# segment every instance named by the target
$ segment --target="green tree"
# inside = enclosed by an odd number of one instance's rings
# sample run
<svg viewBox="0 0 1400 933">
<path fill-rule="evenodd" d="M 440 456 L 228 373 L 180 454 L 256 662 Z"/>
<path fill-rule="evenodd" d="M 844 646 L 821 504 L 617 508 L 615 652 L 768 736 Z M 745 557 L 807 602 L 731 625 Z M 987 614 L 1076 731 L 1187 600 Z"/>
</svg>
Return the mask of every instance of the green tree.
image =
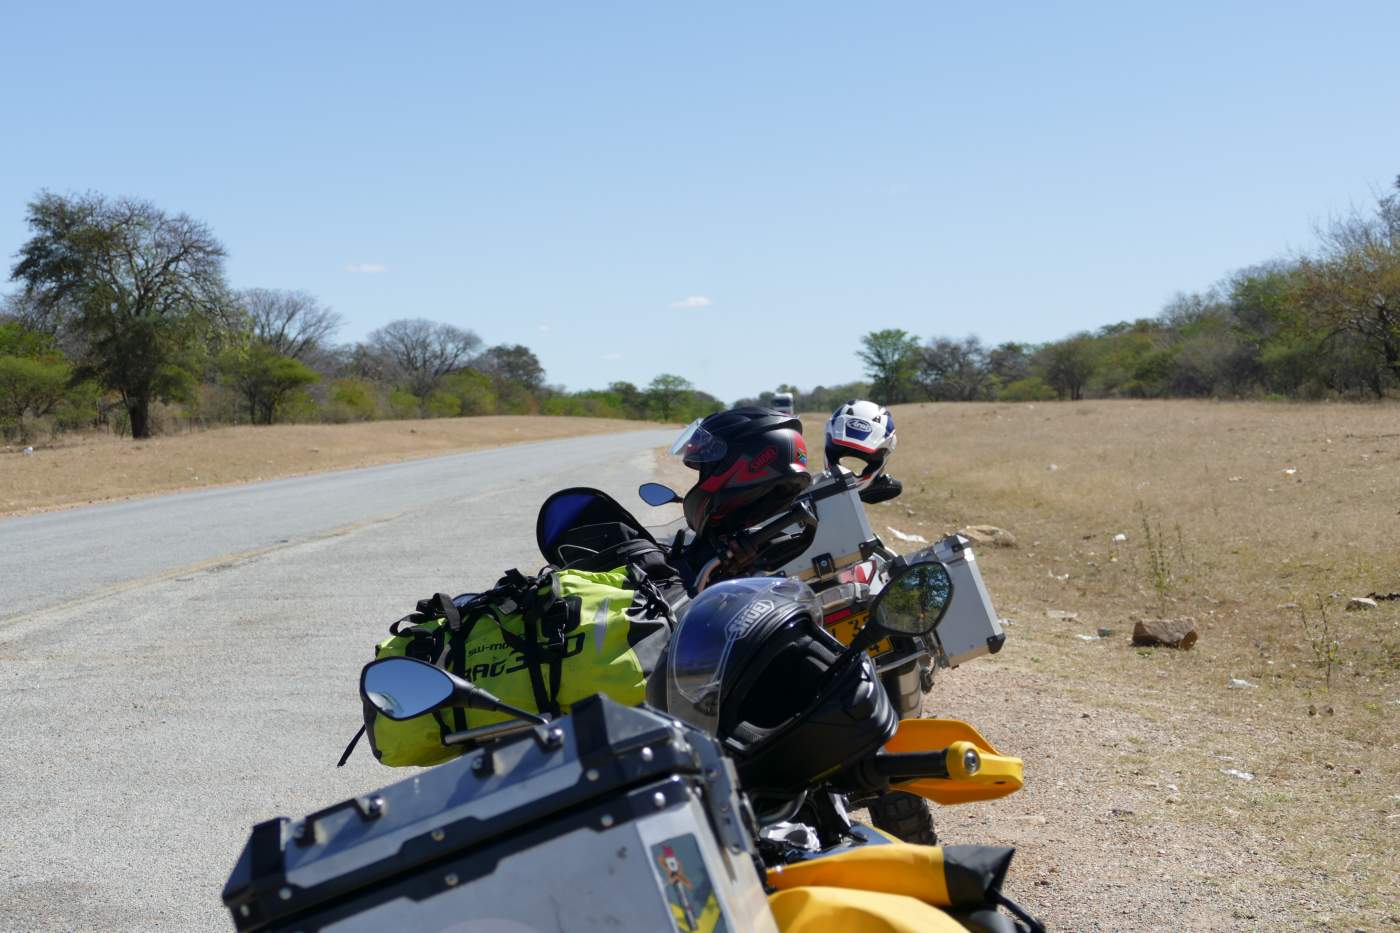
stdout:
<svg viewBox="0 0 1400 933">
<path fill-rule="evenodd" d="M 389 409 L 395 419 L 411 419 L 421 417 L 421 399 L 405 389 L 394 389 L 390 394 L 388 400 Z"/>
<path fill-rule="evenodd" d="M 1005 386 L 1031 375 L 1030 350 L 1027 344 L 1015 342 L 1004 342 L 987 353 L 987 368 L 996 386 Z"/>
<path fill-rule="evenodd" d="M 675 413 L 676 420 L 688 422 L 725 409 L 726 405 L 719 399 L 702 391 L 692 389 L 683 399 L 679 408 Z"/>
<path fill-rule="evenodd" d="M 54 345 L 52 338 L 48 335 L 24 326 L 16 321 L 0 323 L 0 355 L 15 356 L 35 359 L 46 358 L 62 358 Z"/>
<path fill-rule="evenodd" d="M 1058 396 L 1055 390 L 1046 385 L 1042 378 L 1036 375 L 1031 375 L 1020 379 L 1014 380 L 1001 387 L 998 393 L 998 401 L 1023 402 L 1053 400 Z"/>
<path fill-rule="evenodd" d="M 360 421 L 373 421 L 378 415 L 378 408 L 371 383 L 364 380 L 352 378 L 343 378 L 333 381 L 328 398 L 330 419 L 337 422 Z"/>
<path fill-rule="evenodd" d="M 319 374 L 297 360 L 280 354 L 267 345 L 255 342 L 245 349 L 230 349 L 220 357 L 220 366 L 225 382 L 237 391 L 247 404 L 250 420 L 256 424 L 274 424 L 278 409 L 294 392 L 319 380 Z"/>
<path fill-rule="evenodd" d="M 1400 382 L 1400 200 L 1395 195 L 1382 199 L 1374 216 L 1356 214 L 1335 222 L 1323 234 L 1322 255 L 1299 262 L 1298 298 L 1312 316 L 1325 341 L 1336 341 L 1344 348 L 1371 356 L 1373 363 L 1364 378 L 1377 398 L 1383 396 L 1390 385 Z"/>
<path fill-rule="evenodd" d="M 499 382 L 516 384 L 531 394 L 538 394 L 545 388 L 545 371 L 537 357 L 528 347 L 518 344 L 493 346 L 472 361 L 472 368 L 489 374 Z"/>
<path fill-rule="evenodd" d="M 1236 338 L 1236 349 L 1229 360 L 1225 378 L 1235 395 L 1257 390 L 1296 396 L 1312 375 L 1315 347 L 1309 347 L 1303 354 L 1295 351 L 1316 342 L 1308 338 L 1295 299 L 1296 263 L 1276 262 L 1241 270 L 1225 284 L 1230 321 Z"/>
<path fill-rule="evenodd" d="M 644 419 L 648 416 L 647 407 L 647 401 L 645 393 L 635 385 L 626 381 L 615 381 L 609 384 L 607 391 L 616 398 L 624 413 L 623 417 L 631 419 Z"/>
<path fill-rule="evenodd" d="M 1038 354 L 1042 378 L 1057 394 L 1060 399 L 1082 400 L 1085 387 L 1097 369 L 1097 357 L 1094 338 L 1088 334 L 1082 333 L 1072 337 L 1046 346 Z"/>
<path fill-rule="evenodd" d="M 693 385 L 685 378 L 672 374 L 660 374 L 654 378 L 647 388 L 646 393 L 649 407 L 661 421 L 670 421 L 676 417 L 693 389 Z"/>
<path fill-rule="evenodd" d="M 24 299 L 54 331 L 66 331 L 82 345 L 77 375 L 95 377 L 106 387 L 118 392 L 128 413 L 133 437 L 148 437 L 151 432 L 150 406 L 153 401 L 180 397 L 191 387 L 206 336 L 228 323 L 229 303 L 223 276 L 224 250 L 207 227 L 184 214 L 169 216 L 149 202 L 127 198 L 111 200 L 96 194 L 67 197 L 45 192 L 28 205 L 27 222 L 32 235 L 22 247 L 11 275 L 22 283 Z"/>
<path fill-rule="evenodd" d="M 886 405 L 909 401 L 912 396 L 912 386 L 920 348 L 916 339 L 900 329 L 886 329 L 866 334 L 862 339 L 862 349 L 856 353 L 864 364 L 871 381 L 870 390 L 873 400 Z"/>
<path fill-rule="evenodd" d="M 439 388 L 432 391 L 423 403 L 423 411 L 425 416 L 431 418 L 456 417 L 462 415 L 462 407 L 460 399 L 454 394 L 444 389 Z"/>
<path fill-rule="evenodd" d="M 52 412 L 66 397 L 72 372 L 69 365 L 60 361 L 38 359 L 14 355 L 0 355 L 0 415 L 5 422 L 14 426 L 21 444 L 30 440 L 27 419 L 40 418 Z"/>
<path fill-rule="evenodd" d="M 495 383 L 490 376 L 474 369 L 466 369 L 451 374 L 443 378 L 441 385 L 443 390 L 452 394 L 458 401 L 459 413 L 466 416 L 488 415 L 496 412 L 498 399 Z"/>
</svg>

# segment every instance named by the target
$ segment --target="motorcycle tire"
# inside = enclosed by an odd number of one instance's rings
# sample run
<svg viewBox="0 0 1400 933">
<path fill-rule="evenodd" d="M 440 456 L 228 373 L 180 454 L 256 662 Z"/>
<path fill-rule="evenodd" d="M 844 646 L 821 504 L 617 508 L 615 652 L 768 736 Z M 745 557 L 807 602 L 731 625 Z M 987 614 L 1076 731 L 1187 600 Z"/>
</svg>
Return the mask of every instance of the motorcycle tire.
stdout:
<svg viewBox="0 0 1400 933">
<path fill-rule="evenodd" d="M 877 828 L 905 842 L 923 845 L 937 845 L 937 836 L 929 806 L 922 797 L 898 791 L 888 791 L 870 803 L 868 808 L 872 821 Z"/>
<path fill-rule="evenodd" d="M 868 810 L 872 821 L 877 828 L 907 843 L 926 845 L 937 845 L 937 836 L 930 808 L 924 798 L 898 791 L 888 791 L 869 803 Z M 902 718 L 916 718 L 921 716 L 924 696 L 932 685 L 931 669 L 912 661 L 898 669 L 884 673 L 881 677 L 882 683 L 898 715 Z"/>
</svg>

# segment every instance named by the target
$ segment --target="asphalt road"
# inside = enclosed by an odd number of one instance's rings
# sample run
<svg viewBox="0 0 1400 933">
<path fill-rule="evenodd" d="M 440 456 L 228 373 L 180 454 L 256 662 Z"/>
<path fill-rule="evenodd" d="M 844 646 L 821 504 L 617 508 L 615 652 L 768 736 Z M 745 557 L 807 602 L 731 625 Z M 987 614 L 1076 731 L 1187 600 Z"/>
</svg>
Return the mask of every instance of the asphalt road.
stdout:
<svg viewBox="0 0 1400 933">
<path fill-rule="evenodd" d="M 536 510 L 548 493 L 567 485 L 598 485 L 649 519 L 634 489 L 653 474 L 653 451 L 671 438 L 655 431 L 564 440 L 58 512 L 0 522 L 0 930 L 231 930 L 218 894 L 252 823 L 280 814 L 297 816 L 408 775 L 380 766 L 364 746 L 338 771 L 334 763 L 360 723 L 357 674 L 390 622 L 436 591 L 462 591 L 488 585 L 511 566 L 532 572 L 542 561 L 533 541 Z"/>
</svg>

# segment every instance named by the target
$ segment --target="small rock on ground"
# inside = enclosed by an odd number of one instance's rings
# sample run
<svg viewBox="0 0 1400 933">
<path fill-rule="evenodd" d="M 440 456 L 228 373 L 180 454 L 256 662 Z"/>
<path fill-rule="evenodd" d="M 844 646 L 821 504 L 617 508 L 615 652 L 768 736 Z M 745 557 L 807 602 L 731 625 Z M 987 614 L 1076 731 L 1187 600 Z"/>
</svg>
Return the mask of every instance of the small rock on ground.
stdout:
<svg viewBox="0 0 1400 933">
<path fill-rule="evenodd" d="M 970 525 L 958 532 L 976 544 L 990 544 L 997 547 L 1016 547 L 1017 543 L 1015 536 L 1009 532 L 996 526 L 986 525 Z"/>
<path fill-rule="evenodd" d="M 1175 619 L 1148 619 L 1138 620 L 1134 626 L 1132 642 L 1136 645 L 1164 645 L 1188 650 L 1199 638 L 1194 619 L 1189 616 Z"/>
<path fill-rule="evenodd" d="M 1364 611 L 1378 608 L 1378 604 L 1376 600 L 1366 597 L 1353 597 L 1349 601 L 1346 607 L 1346 611 Z"/>
</svg>

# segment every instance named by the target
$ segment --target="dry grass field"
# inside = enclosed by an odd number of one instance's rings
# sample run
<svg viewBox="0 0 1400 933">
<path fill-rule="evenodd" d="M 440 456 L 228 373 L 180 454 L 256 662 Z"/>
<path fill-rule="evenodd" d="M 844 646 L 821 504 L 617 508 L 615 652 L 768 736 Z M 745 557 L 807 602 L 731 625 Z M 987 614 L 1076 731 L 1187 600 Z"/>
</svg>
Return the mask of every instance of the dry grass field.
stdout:
<svg viewBox="0 0 1400 933">
<path fill-rule="evenodd" d="M 370 465 L 502 445 L 588 434 L 647 429 L 650 423 L 609 419 L 532 416 L 490 416 L 473 418 L 396 421 L 335 425 L 290 425 L 226 427 L 137 441 L 105 435 L 72 436 L 24 455 L 15 447 L 0 450 L 0 514 L 169 492 L 189 488 L 236 483 Z"/>
<path fill-rule="evenodd" d="M 903 551 L 888 528 L 935 538 L 971 524 L 994 524 L 1014 534 L 1015 547 L 978 546 L 979 563 L 1000 614 L 1013 620 L 1003 652 L 940 675 L 929 710 L 973 721 L 1004 751 L 1025 757 L 1028 786 L 1012 799 L 935 814 L 948 841 L 984 841 L 1018 845 L 1015 891 L 1059 929 L 1394 929 L 1400 922 L 1400 598 L 1366 611 L 1345 611 L 1351 596 L 1400 594 L 1400 407 L 1118 401 L 1051 404 L 909 405 L 895 409 L 901 443 L 890 471 L 906 484 L 903 497 L 870 510 L 878 532 Z M 1189 651 L 1131 645 L 1134 618 L 1194 617 L 1201 637 Z M 806 416 L 808 436 L 819 435 L 822 415 Z"/>
</svg>

